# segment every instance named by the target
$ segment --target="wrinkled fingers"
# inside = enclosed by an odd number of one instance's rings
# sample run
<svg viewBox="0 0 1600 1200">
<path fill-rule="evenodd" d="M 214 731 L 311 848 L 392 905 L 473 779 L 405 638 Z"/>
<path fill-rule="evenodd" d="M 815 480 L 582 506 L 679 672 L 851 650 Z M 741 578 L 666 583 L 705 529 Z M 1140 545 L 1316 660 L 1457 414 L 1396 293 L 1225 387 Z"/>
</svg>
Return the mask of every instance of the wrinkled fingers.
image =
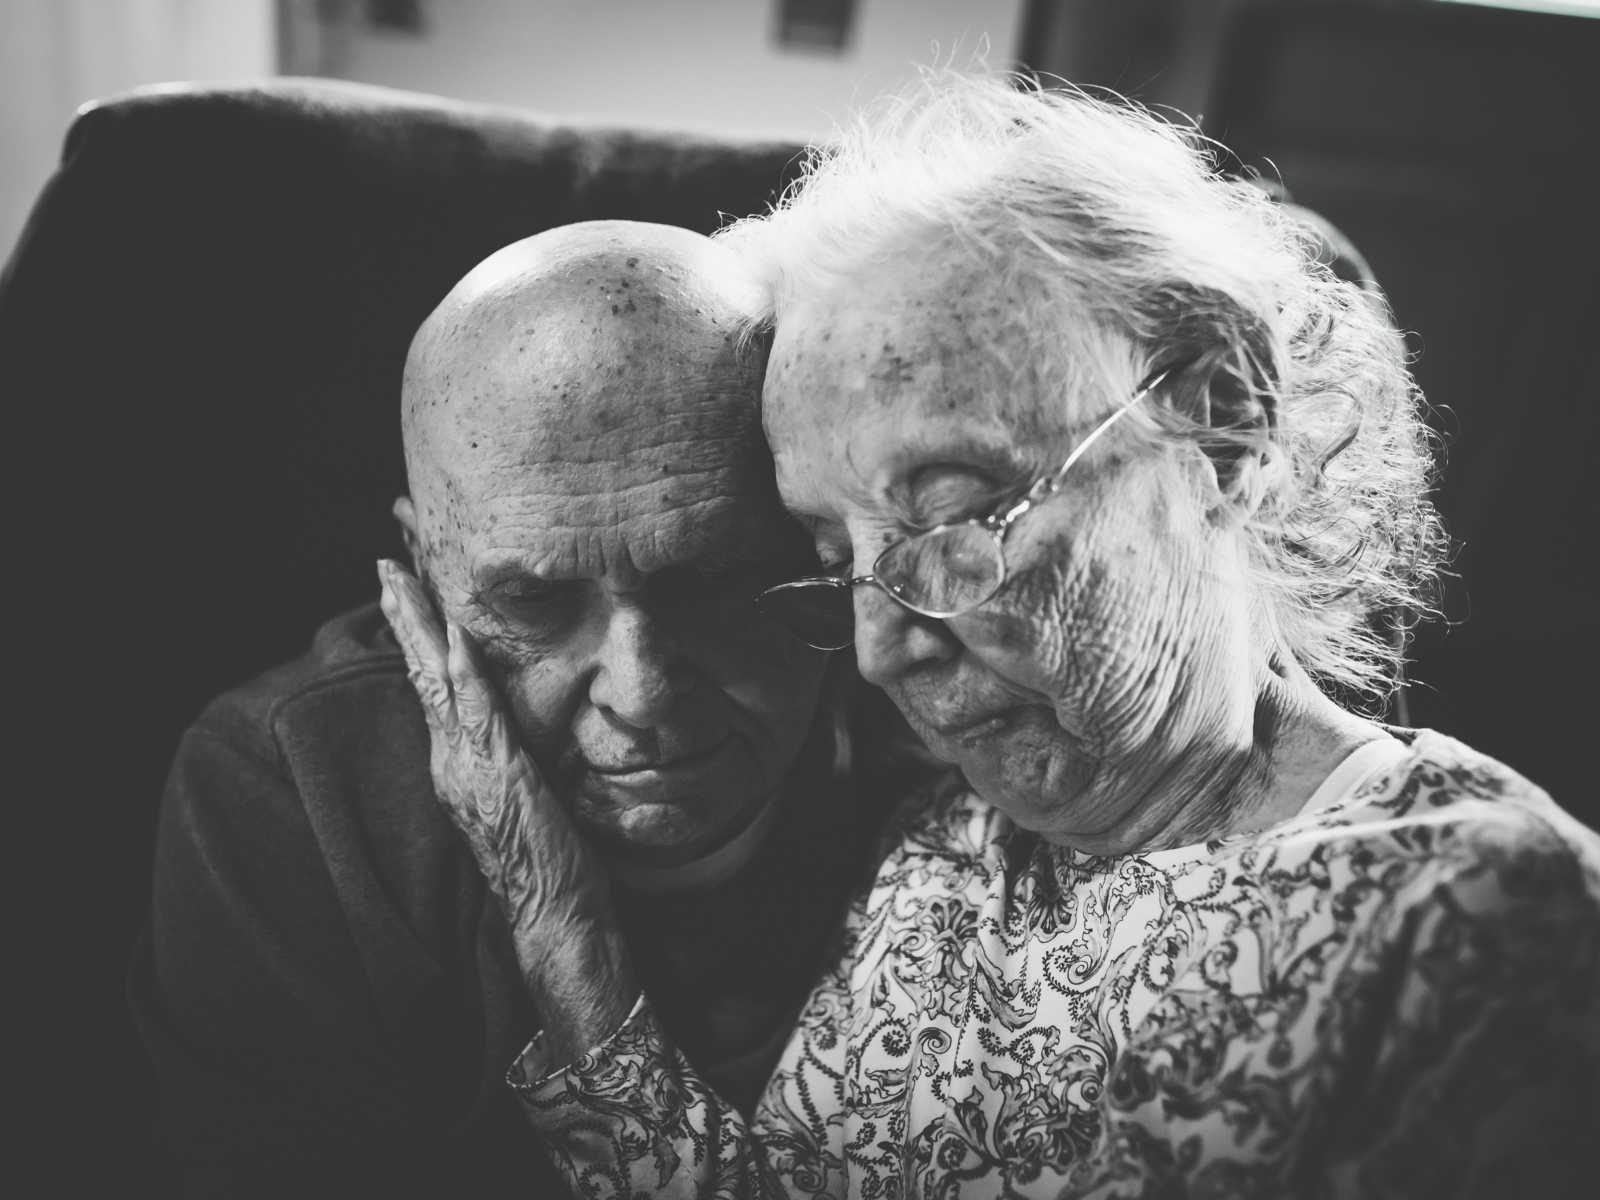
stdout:
<svg viewBox="0 0 1600 1200">
<path fill-rule="evenodd" d="M 380 606 L 391 626 L 406 662 L 409 675 L 429 724 L 446 732 L 453 732 L 457 722 L 455 703 L 449 676 L 447 648 L 429 599 L 413 575 L 390 560 L 380 560 L 378 569 L 382 587 Z"/>
<path fill-rule="evenodd" d="M 511 753 L 510 741 L 505 735 L 504 718 L 485 672 L 475 643 L 469 634 L 456 623 L 447 624 L 447 677 L 454 700 L 456 717 L 462 732 L 476 751 L 496 759 L 507 759 Z"/>
</svg>

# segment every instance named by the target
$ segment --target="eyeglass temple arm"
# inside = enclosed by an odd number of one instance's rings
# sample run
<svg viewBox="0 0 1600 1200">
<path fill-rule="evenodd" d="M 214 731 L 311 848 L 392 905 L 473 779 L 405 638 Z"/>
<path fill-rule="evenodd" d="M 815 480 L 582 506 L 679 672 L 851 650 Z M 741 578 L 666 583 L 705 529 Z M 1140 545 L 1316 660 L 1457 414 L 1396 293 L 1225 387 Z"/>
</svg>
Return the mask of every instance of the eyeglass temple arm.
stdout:
<svg viewBox="0 0 1600 1200">
<path fill-rule="evenodd" d="M 777 584 L 763 590 L 756 598 L 759 603 L 760 596 L 770 592 L 774 592 L 797 588 L 822 585 L 852 588 L 862 583 L 879 583 L 876 576 L 868 574 L 859 576 L 847 577 L 824 575 L 807 576 Z"/>
<path fill-rule="evenodd" d="M 1008 522 L 1035 504 L 1056 492 L 1070 469 L 1105 432 L 1123 416 L 1164 382 L 1171 370 L 1163 370 L 1147 378 L 1131 398 L 1098 425 L 1075 447 L 1061 467 L 1040 486 L 1033 489 L 1004 517 Z"/>
</svg>

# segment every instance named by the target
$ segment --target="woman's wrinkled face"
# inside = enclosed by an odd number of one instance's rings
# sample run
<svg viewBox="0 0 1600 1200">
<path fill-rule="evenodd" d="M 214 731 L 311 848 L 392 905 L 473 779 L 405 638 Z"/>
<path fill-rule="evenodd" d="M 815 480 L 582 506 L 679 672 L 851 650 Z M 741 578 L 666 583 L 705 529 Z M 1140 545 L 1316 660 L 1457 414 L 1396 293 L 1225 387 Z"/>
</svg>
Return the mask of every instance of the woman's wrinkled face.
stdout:
<svg viewBox="0 0 1600 1200">
<path fill-rule="evenodd" d="M 886 689 L 933 752 L 959 765 L 978 792 L 1024 827 L 1081 847 L 1137 842 L 1144 800 L 1184 771 L 1188 755 L 1234 739 L 1251 706 L 1243 608 L 1224 546 L 1193 501 L 1176 458 L 1118 427 L 1074 467 L 1061 493 L 1019 520 L 1005 543 L 1008 577 L 999 594 L 969 614 L 942 621 L 914 615 L 872 585 L 855 588 L 856 648 L 862 675 Z M 1005 298 L 897 272 L 794 304 L 779 322 L 764 391 L 764 417 L 785 502 L 811 531 L 824 564 L 867 574 L 884 545 L 940 523 L 987 515 L 1059 465 L 1084 434 L 1127 396 L 1042 396 L 1026 383 L 1007 390 L 997 380 L 1036 351 L 1010 331 Z"/>
</svg>

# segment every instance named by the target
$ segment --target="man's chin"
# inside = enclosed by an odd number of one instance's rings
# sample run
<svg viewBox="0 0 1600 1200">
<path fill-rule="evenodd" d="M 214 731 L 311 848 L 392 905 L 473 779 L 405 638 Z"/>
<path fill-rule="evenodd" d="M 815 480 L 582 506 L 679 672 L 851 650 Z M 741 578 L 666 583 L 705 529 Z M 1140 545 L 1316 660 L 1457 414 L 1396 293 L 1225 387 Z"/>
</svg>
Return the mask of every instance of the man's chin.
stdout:
<svg viewBox="0 0 1600 1200">
<path fill-rule="evenodd" d="M 583 787 L 573 813 L 577 824 L 608 858 L 639 865 L 669 866 L 691 861 L 715 850 L 746 826 L 755 813 L 740 807 L 720 804 L 705 795 L 619 796 L 612 790 Z"/>
<path fill-rule="evenodd" d="M 640 865 L 675 865 L 709 854 L 744 830 L 762 807 L 770 788 L 736 739 L 729 739 L 708 753 L 657 767 L 625 771 L 580 769 L 563 790 L 570 797 L 568 807 L 578 825 L 608 858 Z"/>
</svg>

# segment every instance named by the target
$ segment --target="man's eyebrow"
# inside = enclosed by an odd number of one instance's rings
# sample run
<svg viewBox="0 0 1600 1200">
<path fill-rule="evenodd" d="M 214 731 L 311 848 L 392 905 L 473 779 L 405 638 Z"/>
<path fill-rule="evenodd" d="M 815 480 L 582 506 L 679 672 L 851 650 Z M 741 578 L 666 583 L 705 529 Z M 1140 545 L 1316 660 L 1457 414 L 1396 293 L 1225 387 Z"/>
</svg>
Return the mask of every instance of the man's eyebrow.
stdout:
<svg viewBox="0 0 1600 1200">
<path fill-rule="evenodd" d="M 536 571 L 529 564 L 529 555 L 523 552 L 511 551 L 489 552 L 474 561 L 470 570 L 469 579 L 476 594 L 484 593 L 509 582 L 526 582 L 557 583 L 565 581 L 564 576 Z"/>
<path fill-rule="evenodd" d="M 545 580 L 527 573 L 505 572 L 482 581 L 474 581 L 468 592 L 470 602 L 485 608 L 493 608 L 517 595 L 529 585 L 537 585 L 540 589 L 556 586 L 555 581 Z"/>
</svg>

